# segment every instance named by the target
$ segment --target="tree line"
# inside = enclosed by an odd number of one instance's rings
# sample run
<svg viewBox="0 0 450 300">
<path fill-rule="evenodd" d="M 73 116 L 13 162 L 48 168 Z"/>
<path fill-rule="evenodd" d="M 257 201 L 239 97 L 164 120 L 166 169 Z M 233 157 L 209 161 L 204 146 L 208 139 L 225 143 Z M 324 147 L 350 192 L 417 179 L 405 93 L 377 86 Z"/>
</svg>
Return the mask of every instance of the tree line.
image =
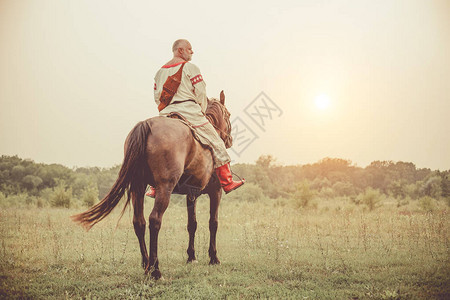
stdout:
<svg viewBox="0 0 450 300">
<path fill-rule="evenodd" d="M 444 200 L 450 206 L 450 170 L 442 171 L 425 168 L 417 168 L 412 162 L 374 161 L 365 168 L 356 166 L 349 160 L 337 158 L 325 158 L 315 163 L 311 164 L 292 166 L 283 166 L 276 163 L 276 159 L 270 155 L 263 155 L 257 159 L 256 164 L 237 164 L 232 169 L 258 188 L 253 191 L 261 190 L 260 195 L 266 195 L 270 198 L 279 198 L 294 199 L 300 206 L 305 207 L 313 198 L 322 199 L 345 198 L 357 204 L 365 203 L 371 211 L 382 200 L 388 198 L 396 200 L 399 206 L 406 204 L 411 200 L 419 200 L 425 207 L 431 207 L 434 200 Z"/>
<path fill-rule="evenodd" d="M 4 206 L 11 206 L 23 204 L 34 204 L 37 206 L 54 206 L 58 207 L 85 206 L 90 206 L 106 195 L 116 180 L 120 165 L 117 165 L 110 168 L 86 167 L 71 169 L 60 164 L 50 164 L 36 163 L 29 159 L 22 159 L 17 156 L 6 156 L 2 155 L 0 159 L 0 203 Z"/>
<path fill-rule="evenodd" d="M 324 198 L 348 197 L 358 202 L 358 196 L 373 193 L 399 199 L 410 199 L 414 200 L 426 197 L 450 201 L 450 170 L 442 171 L 425 168 L 417 168 L 412 162 L 375 161 L 365 168 L 356 166 L 349 160 L 334 158 L 325 158 L 313 164 L 284 166 L 277 164 L 276 159 L 270 155 L 263 155 L 253 164 L 235 164 L 232 170 L 247 180 L 245 196 L 256 201 L 258 197 L 277 198 L 302 198 L 304 202 L 309 196 L 315 195 Z M 109 168 L 88 167 L 76 168 L 71 168 L 58 164 L 49 164 L 37 163 L 28 159 L 22 159 L 17 156 L 8 156 L 3 155 L 0 159 L 0 205 L 4 206 L 22 204 L 26 205 L 67 207 L 76 206 L 90 206 L 106 195 L 116 180 L 120 165 Z"/>
</svg>

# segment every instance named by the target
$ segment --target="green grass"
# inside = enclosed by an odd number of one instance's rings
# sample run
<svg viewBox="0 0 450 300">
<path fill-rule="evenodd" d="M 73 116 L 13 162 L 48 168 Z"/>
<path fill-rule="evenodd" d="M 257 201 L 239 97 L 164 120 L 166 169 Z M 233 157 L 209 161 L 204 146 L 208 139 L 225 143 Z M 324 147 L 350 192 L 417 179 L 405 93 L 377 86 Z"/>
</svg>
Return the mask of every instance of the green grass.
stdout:
<svg viewBox="0 0 450 300">
<path fill-rule="evenodd" d="M 448 214 L 445 209 L 427 213 L 386 205 L 370 213 L 348 202 L 324 201 L 315 209 L 296 209 L 289 203 L 265 200 L 255 203 L 222 200 L 220 211 L 217 247 L 221 265 L 209 266 L 208 252 L 209 234 L 208 228 L 209 206 L 206 198 L 200 198 L 197 210 L 198 224 L 196 247 L 198 263 L 186 265 L 188 236 L 186 228 L 187 217 L 184 205 L 172 203 L 164 216 L 159 242 L 159 259 L 163 280 L 155 281 L 145 275 L 141 268 L 138 243 L 133 230 L 131 213 L 126 213 L 116 229 L 118 210 L 87 233 L 70 221 L 69 216 L 82 210 L 52 209 L 3 209 L 0 214 L 0 298 L 67 299 L 139 299 L 144 298 L 195 299 L 244 298 L 315 299 L 450 299 L 449 226 Z M 146 204 L 147 217 L 152 205 L 149 200 Z"/>
</svg>

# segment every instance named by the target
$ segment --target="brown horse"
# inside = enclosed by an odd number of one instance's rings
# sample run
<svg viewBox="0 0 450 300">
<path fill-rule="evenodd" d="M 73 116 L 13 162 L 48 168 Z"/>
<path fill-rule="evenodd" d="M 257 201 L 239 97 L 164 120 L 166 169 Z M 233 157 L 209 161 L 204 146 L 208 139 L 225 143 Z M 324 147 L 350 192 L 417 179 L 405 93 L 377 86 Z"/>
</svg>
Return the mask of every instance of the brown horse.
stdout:
<svg viewBox="0 0 450 300">
<path fill-rule="evenodd" d="M 80 223 L 88 230 L 94 225 L 108 215 L 119 202 L 126 191 L 127 197 L 122 214 L 129 203 L 131 198 L 134 210 L 133 223 L 135 232 L 139 241 L 142 258 L 142 265 L 146 274 L 150 273 L 156 279 L 162 277 L 159 268 L 157 251 L 158 235 L 161 225 L 163 215 L 169 204 L 170 197 L 172 193 L 186 194 L 188 217 L 189 244 L 187 251 L 189 263 L 196 260 L 194 245 L 194 241 L 197 224 L 195 210 L 197 197 L 201 194 L 209 194 L 210 202 L 210 218 L 209 222 L 210 236 L 210 244 L 209 248 L 210 264 L 219 264 L 216 248 L 216 234 L 218 226 L 218 209 L 222 193 L 222 189 L 214 171 L 212 154 L 209 149 L 201 145 L 193 136 L 190 128 L 178 120 L 165 117 L 154 117 L 138 123 L 130 132 L 125 142 L 124 159 L 117 179 L 110 192 L 97 204 L 85 212 L 71 217 L 74 221 Z M 219 100 L 210 100 L 205 114 L 224 141 L 228 149 L 232 143 L 231 135 L 230 114 L 224 105 L 225 97 L 222 90 Z M 149 218 L 150 244 L 148 256 L 145 240 L 145 233 L 146 221 L 143 214 L 144 197 L 147 185 L 155 186 L 156 194 L 153 209 Z"/>
</svg>

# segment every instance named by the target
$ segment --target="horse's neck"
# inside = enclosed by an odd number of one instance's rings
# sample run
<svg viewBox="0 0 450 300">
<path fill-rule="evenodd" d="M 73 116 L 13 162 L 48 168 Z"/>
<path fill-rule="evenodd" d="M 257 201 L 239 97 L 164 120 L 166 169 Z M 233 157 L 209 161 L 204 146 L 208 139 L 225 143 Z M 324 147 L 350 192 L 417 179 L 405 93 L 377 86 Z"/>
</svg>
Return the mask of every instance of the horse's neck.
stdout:
<svg viewBox="0 0 450 300">
<path fill-rule="evenodd" d="M 220 114 L 220 109 L 214 102 L 214 105 L 208 106 L 208 107 L 205 114 L 209 122 L 216 128 L 220 126 L 221 121 L 220 120 L 221 115 Z"/>
<path fill-rule="evenodd" d="M 206 117 L 210 123 L 214 126 L 216 126 L 219 124 L 216 124 L 216 119 L 213 114 L 209 113 L 206 113 Z"/>
</svg>

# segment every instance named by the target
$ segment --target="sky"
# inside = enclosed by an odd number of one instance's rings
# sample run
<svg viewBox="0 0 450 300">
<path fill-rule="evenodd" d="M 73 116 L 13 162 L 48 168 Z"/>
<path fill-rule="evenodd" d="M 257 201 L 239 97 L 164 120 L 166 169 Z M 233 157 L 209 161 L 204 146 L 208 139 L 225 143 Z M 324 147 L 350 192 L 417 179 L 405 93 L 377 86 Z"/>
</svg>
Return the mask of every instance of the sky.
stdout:
<svg viewBox="0 0 450 300">
<path fill-rule="evenodd" d="M 42 163 L 57 163 L 72 167 L 98 166 L 109 167 L 122 163 L 124 139 L 137 122 L 158 115 L 153 95 L 153 78 L 158 69 L 172 58 L 171 46 L 176 39 L 185 38 L 191 42 L 194 52 L 192 62 L 200 68 L 210 97 L 219 97 L 220 90 L 224 90 L 234 130 L 235 144 L 229 151 L 234 163 L 254 163 L 260 155 L 273 155 L 279 164 L 290 165 L 314 163 L 325 157 L 349 159 L 357 166 L 364 167 L 377 160 L 413 162 L 419 168 L 450 170 L 450 0 L 365 0 L 219 1 L 172 1 L 168 2 L 100 0 L 0 0 L 0 155 L 15 155 Z"/>
</svg>

